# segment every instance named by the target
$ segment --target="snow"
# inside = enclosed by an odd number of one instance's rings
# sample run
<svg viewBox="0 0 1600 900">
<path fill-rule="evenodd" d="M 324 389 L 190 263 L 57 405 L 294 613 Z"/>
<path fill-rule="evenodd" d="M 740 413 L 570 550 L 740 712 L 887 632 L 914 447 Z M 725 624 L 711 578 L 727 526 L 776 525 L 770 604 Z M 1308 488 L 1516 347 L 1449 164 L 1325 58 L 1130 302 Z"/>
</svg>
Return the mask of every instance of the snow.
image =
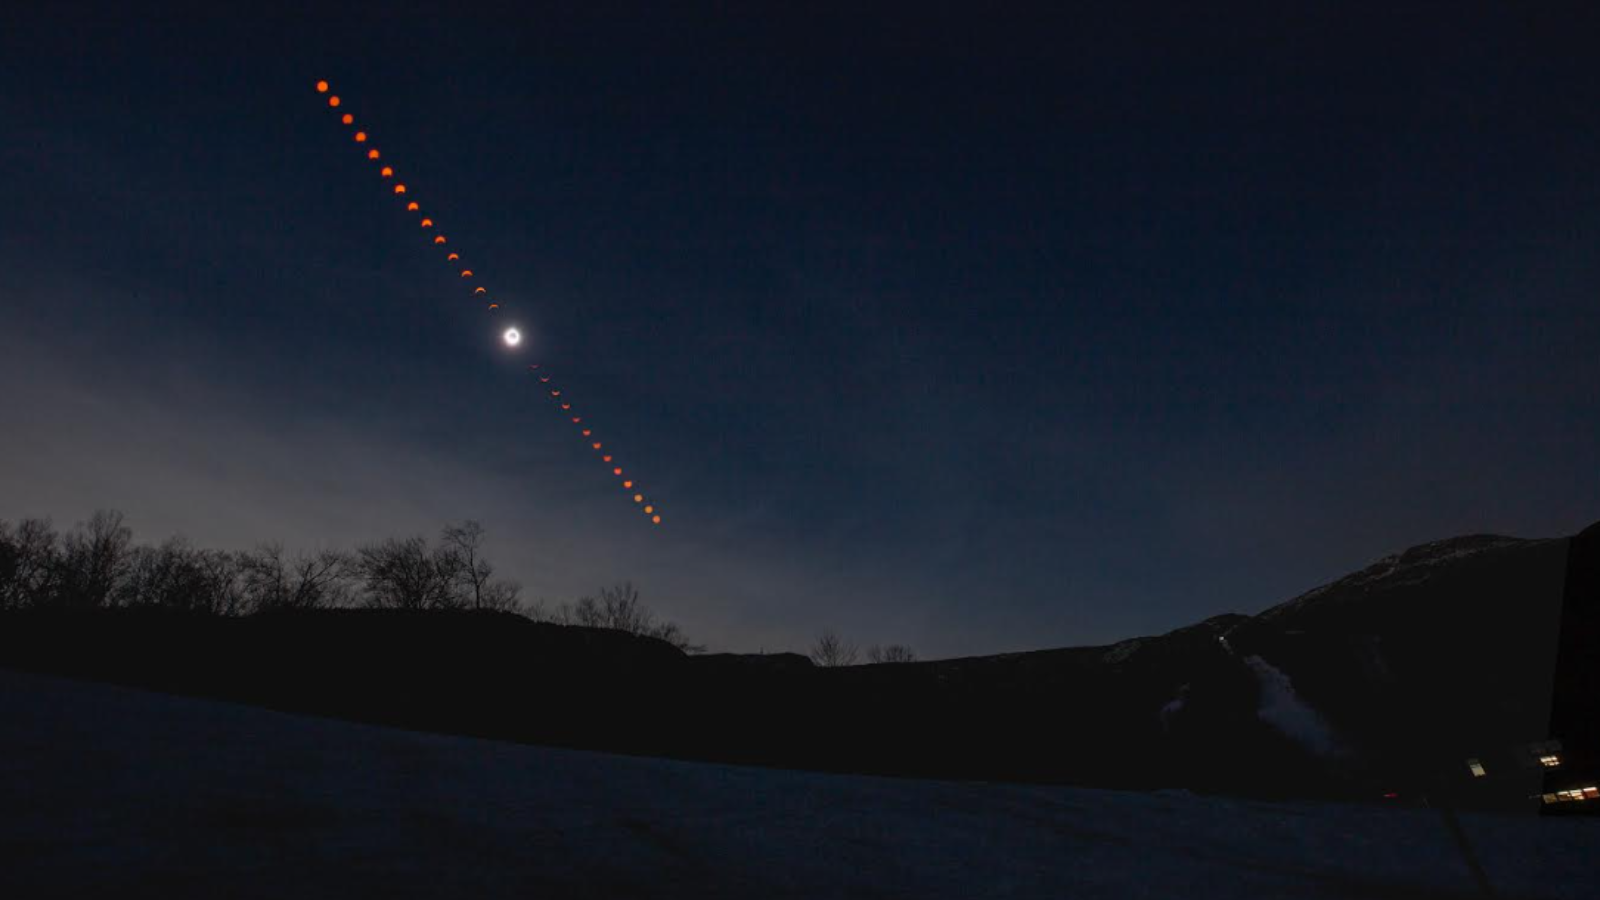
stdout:
<svg viewBox="0 0 1600 900">
<path fill-rule="evenodd" d="M 637 758 L 414 733 L 0 671 L 0 897 L 498 897 L 502 896 L 1055 898 L 1190 897 L 1472 897 L 1475 890 L 1436 815 L 1423 809 L 1262 802 L 1187 795 L 837 776 Z M 1464 821 L 1501 893 L 1517 897 L 1588 897 L 1600 881 L 1600 820 L 1472 816 Z"/>
<path fill-rule="evenodd" d="M 1158 714 L 1164 730 L 1169 728 L 1172 719 L 1185 708 L 1190 688 L 1190 683 L 1184 683 L 1179 688 L 1176 696 L 1161 707 Z"/>
<path fill-rule="evenodd" d="M 1258 712 L 1260 719 L 1322 757 L 1340 755 L 1343 751 L 1331 727 L 1321 714 L 1299 697 L 1286 673 L 1267 662 L 1260 656 L 1250 655 L 1243 660 L 1255 676 L 1260 687 L 1260 698 Z"/>
</svg>

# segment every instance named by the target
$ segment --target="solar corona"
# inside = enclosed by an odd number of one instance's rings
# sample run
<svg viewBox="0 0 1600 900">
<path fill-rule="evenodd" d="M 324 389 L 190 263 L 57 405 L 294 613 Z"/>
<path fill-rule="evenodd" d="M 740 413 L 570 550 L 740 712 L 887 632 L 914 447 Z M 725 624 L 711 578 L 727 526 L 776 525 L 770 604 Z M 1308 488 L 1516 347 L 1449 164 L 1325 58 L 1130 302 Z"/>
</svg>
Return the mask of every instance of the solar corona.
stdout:
<svg viewBox="0 0 1600 900">
<path fill-rule="evenodd" d="M 437 233 L 435 223 L 436 213 L 422 218 L 419 202 L 413 199 L 416 190 L 408 183 L 395 182 L 389 189 L 391 196 L 401 198 L 404 212 L 418 215 L 413 221 L 429 233 L 427 246 L 438 248 L 447 243 L 445 235 Z M 488 299 L 488 288 L 479 282 L 475 269 L 460 265 L 462 254 L 453 249 L 443 256 L 459 283 L 465 281 L 467 297 Z M 330 93 L 332 85 L 324 79 L 313 82 L 317 94 L 326 96 L 326 109 L 335 110 L 339 123 L 354 128 L 357 119 L 338 95 Z M 563 390 L 554 384 L 549 374 L 539 374 L 539 384 L 546 386 L 548 397 L 565 416 L 574 410 L 571 401 L 563 397 Z M 350 133 L 354 143 L 363 145 L 362 156 L 370 162 L 381 159 L 378 150 L 369 143 L 374 139 L 372 130 L 364 124 L 361 128 Z M 500 333 L 500 339 L 506 350 L 517 350 L 523 343 L 524 335 L 519 327 L 507 327 Z M 654 500 L 648 505 L 643 505 L 643 511 L 652 525 L 660 525 L 662 520 Z M 395 165 L 387 164 L 376 169 L 379 179 L 398 178 Z M 503 315 L 500 302 L 488 302 L 485 312 L 497 318 Z M 582 439 L 589 440 L 595 434 L 592 428 L 583 426 L 580 430 Z M 645 493 L 631 494 L 633 504 L 645 504 Z M 580 415 L 570 415 L 571 423 L 576 426 L 584 420 Z M 612 466 L 612 476 L 621 477 L 623 473 L 621 466 Z M 625 489 L 633 490 L 635 482 L 631 476 L 624 484 Z M 539 363 L 528 366 L 529 373 L 541 370 Z M 608 454 L 601 460 L 612 465 L 615 456 Z M 593 449 L 597 451 L 603 446 L 599 440 L 592 440 Z"/>
</svg>

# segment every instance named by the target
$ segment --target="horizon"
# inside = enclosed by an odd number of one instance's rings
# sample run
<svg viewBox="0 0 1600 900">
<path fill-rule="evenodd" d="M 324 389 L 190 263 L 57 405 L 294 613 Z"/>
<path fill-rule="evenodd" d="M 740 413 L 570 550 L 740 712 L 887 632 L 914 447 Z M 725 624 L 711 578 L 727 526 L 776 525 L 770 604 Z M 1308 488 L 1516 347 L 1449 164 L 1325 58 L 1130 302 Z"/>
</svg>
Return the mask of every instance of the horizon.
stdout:
<svg viewBox="0 0 1600 900">
<path fill-rule="evenodd" d="M 1163 636 L 1223 617 L 1251 618 L 1319 592 L 1378 563 L 1426 547 L 1479 538 L 1496 538 L 1525 544 L 1568 540 L 1600 524 L 1600 519 L 1570 535 L 1533 536 L 1475 533 L 1440 538 L 1398 549 L 1352 568 L 1329 581 L 1313 585 L 1252 611 L 1225 609 L 1212 611 L 1159 632 L 1129 635 L 1102 642 L 998 649 L 982 653 L 931 655 L 902 644 L 896 646 L 915 652 L 914 658 L 893 661 L 929 663 L 1070 649 L 1093 649 Z M 120 510 L 96 510 L 95 516 L 107 513 L 115 517 L 119 526 L 129 529 L 130 549 L 159 548 L 174 540 L 195 551 L 220 551 L 238 556 L 276 548 L 287 560 L 330 551 L 344 556 L 346 571 L 343 577 L 354 593 L 340 601 L 301 612 L 337 611 L 396 611 L 392 607 L 372 602 L 355 559 L 365 550 L 398 540 L 422 539 L 431 547 L 445 547 L 439 536 L 456 524 L 469 525 L 476 523 L 444 523 L 435 535 L 389 534 L 347 547 L 293 547 L 271 539 L 247 548 L 206 546 L 179 533 L 145 541 Z M 573 608 L 580 600 L 592 600 L 614 589 L 635 590 L 637 586 L 625 581 L 602 585 L 569 598 L 529 597 L 514 593 L 515 607 L 438 607 L 413 612 L 480 612 L 515 615 L 539 623 L 566 626 L 586 624 L 573 618 Z M 710 646 L 695 643 L 696 635 L 683 633 L 644 598 L 646 619 L 670 628 L 666 635 L 642 631 L 633 632 L 671 643 L 690 655 L 722 654 L 749 655 L 793 654 L 815 660 L 819 652 L 816 634 L 807 643 L 789 648 Z M 869 647 L 849 634 L 836 634 L 851 656 L 851 661 L 824 665 L 863 665 L 878 661 L 868 658 L 855 659 L 855 654 Z M 58 538 L 85 527 L 85 521 L 66 526 L 48 517 L 34 517 L 54 529 Z M 223 615 L 255 615 L 266 610 L 247 609 Z M 485 557 L 495 574 L 501 572 L 499 561 Z M 0 529 L 13 528 L 19 523 L 0 519 Z M 870 648 L 879 650 L 895 642 L 873 642 Z M 117 608 L 123 605 L 114 602 L 103 608 Z"/>
</svg>

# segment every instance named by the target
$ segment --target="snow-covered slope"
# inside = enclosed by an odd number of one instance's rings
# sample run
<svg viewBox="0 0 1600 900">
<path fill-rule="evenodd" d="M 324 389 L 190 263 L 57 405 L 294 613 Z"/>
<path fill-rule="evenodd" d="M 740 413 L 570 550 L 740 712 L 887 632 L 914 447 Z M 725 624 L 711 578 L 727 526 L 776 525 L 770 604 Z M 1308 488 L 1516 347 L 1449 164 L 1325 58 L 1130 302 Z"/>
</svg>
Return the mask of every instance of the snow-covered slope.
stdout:
<svg viewBox="0 0 1600 900">
<path fill-rule="evenodd" d="M 0 897 L 708 897 L 1389 898 L 1478 896 L 1437 817 L 1430 810 L 1255 802 L 1190 796 L 833 776 L 644 759 L 427 735 L 0 671 Z M 1466 825 L 1503 897 L 1590 897 L 1600 883 L 1600 820 L 1467 816 Z"/>
</svg>

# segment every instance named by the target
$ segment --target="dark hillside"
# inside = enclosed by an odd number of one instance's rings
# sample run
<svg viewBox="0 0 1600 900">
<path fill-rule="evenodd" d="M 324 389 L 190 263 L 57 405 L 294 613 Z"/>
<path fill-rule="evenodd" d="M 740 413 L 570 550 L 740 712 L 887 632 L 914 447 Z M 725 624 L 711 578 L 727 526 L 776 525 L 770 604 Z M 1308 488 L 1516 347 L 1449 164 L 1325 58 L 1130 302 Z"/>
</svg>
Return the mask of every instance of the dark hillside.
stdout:
<svg viewBox="0 0 1600 900">
<path fill-rule="evenodd" d="M 538 623 L 505 612 L 326 610 L 223 617 L 146 609 L 10 613 L 0 618 L 0 665 L 419 729 L 633 753 L 853 772 L 1131 787 L 1174 787 L 1282 796 L 1354 796 L 1435 791 L 1460 779 L 1466 757 L 1485 757 L 1565 729 L 1578 747 L 1593 741 L 1594 712 L 1593 603 L 1577 603 L 1571 591 L 1595 584 L 1595 528 L 1574 541 L 1471 537 L 1417 547 L 1256 616 L 1222 615 L 1170 633 L 1110 645 L 911 663 L 817 669 L 797 654 L 688 656 L 664 641 L 601 629 Z M 1538 788 L 1536 774 L 1495 780 L 1495 803 L 1523 804 Z M 1553 707 L 1559 644 L 1563 690 Z M 1560 632 L 1564 592 L 1568 631 Z"/>
</svg>

